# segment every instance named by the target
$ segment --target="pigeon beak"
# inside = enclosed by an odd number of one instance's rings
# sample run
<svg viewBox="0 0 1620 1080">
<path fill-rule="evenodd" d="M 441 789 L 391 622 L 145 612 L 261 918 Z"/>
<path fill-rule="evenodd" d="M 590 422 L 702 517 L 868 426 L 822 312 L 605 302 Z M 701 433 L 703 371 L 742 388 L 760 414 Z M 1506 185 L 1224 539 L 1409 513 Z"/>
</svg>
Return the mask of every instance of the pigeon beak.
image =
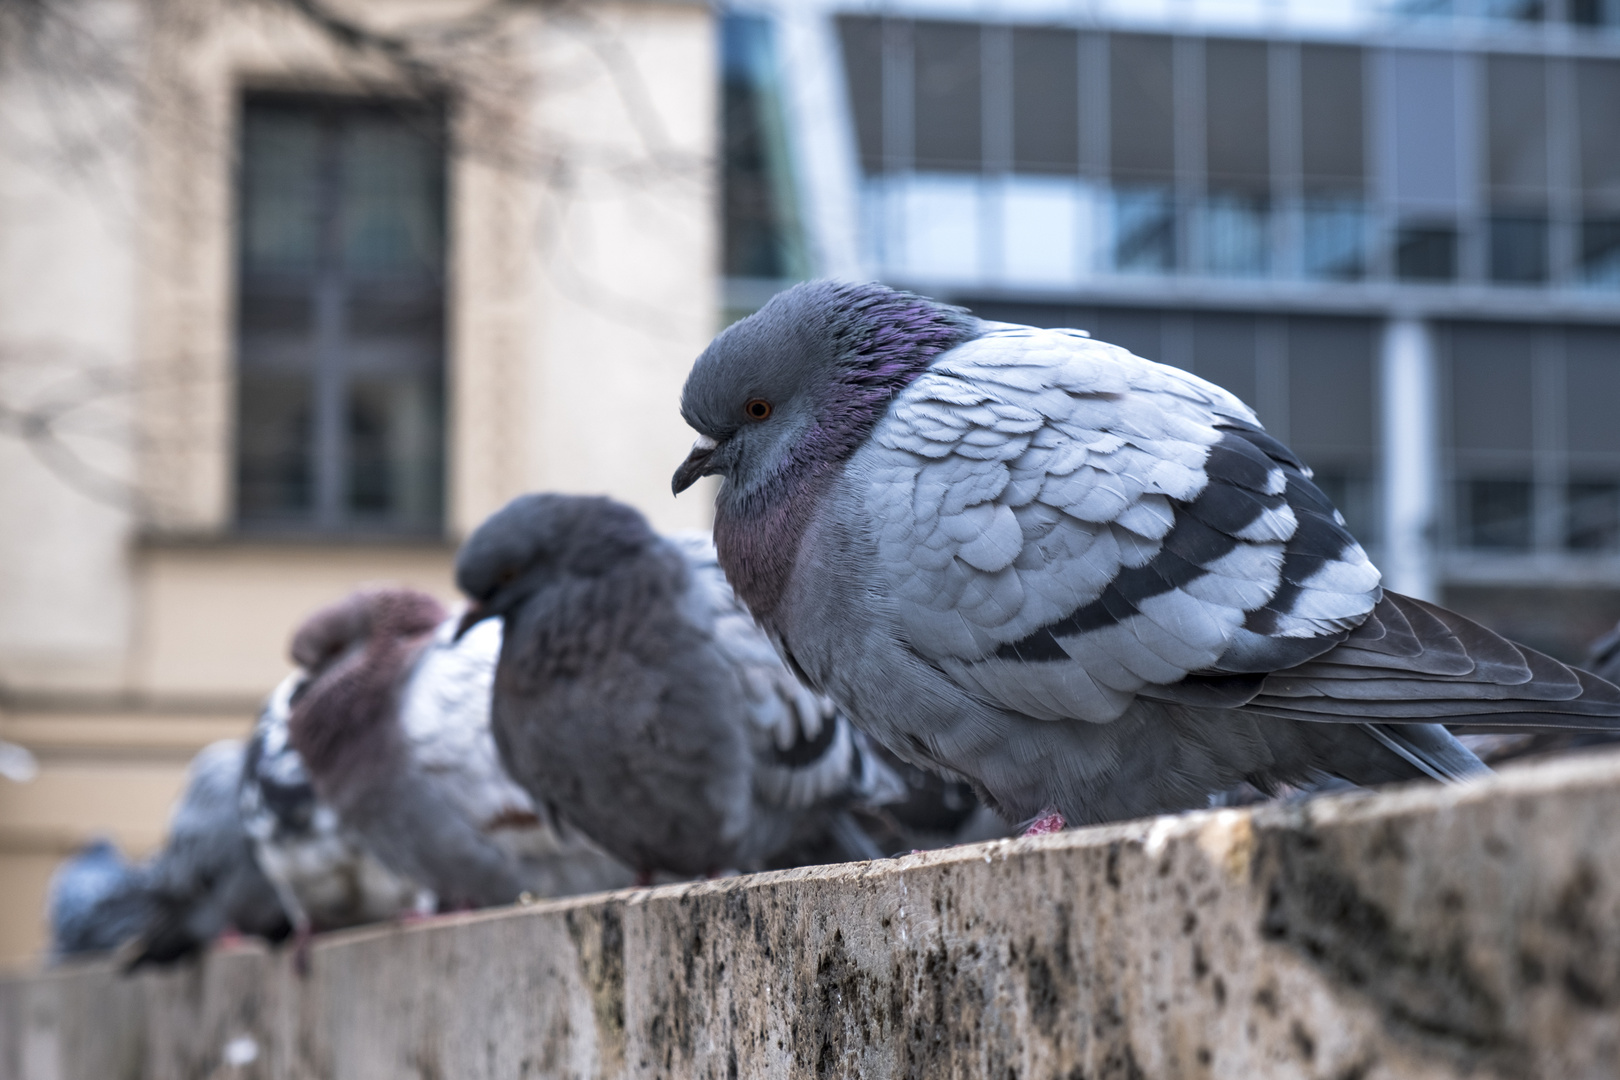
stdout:
<svg viewBox="0 0 1620 1080">
<path fill-rule="evenodd" d="M 718 445 L 717 440 L 705 435 L 700 435 L 695 441 L 688 456 L 672 477 L 672 491 L 677 496 L 693 484 L 701 477 L 709 474 L 708 463 Z"/>
<path fill-rule="evenodd" d="M 453 640 L 453 642 L 458 642 L 474 625 L 496 614 L 475 602 L 469 604 L 458 623 Z"/>
</svg>

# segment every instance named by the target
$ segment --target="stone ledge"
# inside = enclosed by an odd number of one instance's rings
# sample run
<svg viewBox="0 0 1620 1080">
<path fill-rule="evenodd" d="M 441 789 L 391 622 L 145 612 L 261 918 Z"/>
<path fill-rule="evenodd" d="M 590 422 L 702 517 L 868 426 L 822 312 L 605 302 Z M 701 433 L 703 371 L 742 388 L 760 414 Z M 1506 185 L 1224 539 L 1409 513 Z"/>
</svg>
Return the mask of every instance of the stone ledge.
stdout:
<svg viewBox="0 0 1620 1080">
<path fill-rule="evenodd" d="M 193 969 L 122 979 L 95 965 L 0 981 L 0 1078 L 229 1077 L 912 1077 L 1061 1078 L 1260 1077 L 1385 1078 L 1614 1076 L 1620 1053 L 1620 754 L 1518 768 L 1482 782 L 1341 796 L 1292 807 L 1200 813 L 860 864 L 643 890 L 332 936 L 313 948 L 311 976 L 300 980 L 286 960 L 251 946 L 221 951 Z"/>
</svg>

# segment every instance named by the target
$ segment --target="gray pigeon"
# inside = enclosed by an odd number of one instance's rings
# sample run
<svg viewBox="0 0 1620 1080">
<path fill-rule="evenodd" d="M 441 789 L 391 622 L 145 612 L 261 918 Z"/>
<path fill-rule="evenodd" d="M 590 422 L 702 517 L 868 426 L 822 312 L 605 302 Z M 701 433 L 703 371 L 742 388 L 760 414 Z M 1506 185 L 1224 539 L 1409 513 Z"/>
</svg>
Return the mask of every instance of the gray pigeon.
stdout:
<svg viewBox="0 0 1620 1080">
<path fill-rule="evenodd" d="M 1462 742 L 1492 767 L 1514 761 L 1537 759 L 1550 755 L 1603 748 L 1620 743 L 1620 731 L 1539 730 L 1460 736 Z M 1604 679 L 1620 684 L 1620 626 L 1616 626 L 1592 643 L 1588 650 L 1587 669 Z"/>
<path fill-rule="evenodd" d="M 649 879 L 655 871 L 687 876 L 763 866 L 813 833 L 831 830 L 846 859 L 879 855 L 844 811 L 852 805 L 880 803 L 904 793 L 830 703 L 799 684 L 729 588 L 706 537 L 661 538 L 635 509 L 604 498 L 543 494 L 518 497 L 480 526 L 464 544 L 457 561 L 457 582 L 473 601 L 462 625 L 499 616 L 507 629 L 495 684 L 494 725 L 498 746 L 511 772 L 558 814 Z"/>
<path fill-rule="evenodd" d="M 140 870 L 150 906 L 130 968 L 176 961 L 198 953 L 222 933 L 230 929 L 280 942 L 291 931 L 290 923 L 273 886 L 260 869 L 240 815 L 239 796 L 245 749 L 241 740 L 224 740 L 204 748 L 191 763 L 187 785 L 173 814 L 163 849 Z"/>
<path fill-rule="evenodd" d="M 1614 729 L 1620 716 L 1620 688 L 1530 651 L 1438 606 L 1380 590 L 1380 577 L 1299 458 L 1264 432 L 1253 412 L 1221 387 L 1073 331 L 982 322 L 963 310 L 876 285 L 813 282 L 790 289 L 721 334 L 697 360 L 683 390 L 682 415 L 701 435 L 673 480 L 677 493 L 705 474 L 722 474 L 714 535 L 727 576 L 798 672 L 906 761 L 969 779 L 1007 818 L 1058 827 L 1206 806 L 1211 794 L 1248 782 L 1263 790 L 1337 777 L 1359 784 L 1466 776 L 1485 767 L 1440 724 Z"/>
<path fill-rule="evenodd" d="M 291 704 L 290 743 L 307 767 L 316 793 L 390 871 L 433 893 L 442 911 L 511 903 L 525 894 L 556 897 L 628 885 L 631 873 L 579 836 L 559 834 L 538 804 L 502 769 L 490 730 L 491 685 L 502 638 L 497 624 L 453 641 L 457 624 L 431 596 L 405 588 L 361 591 L 311 616 L 296 634 L 291 652 L 310 679 Z"/>
<path fill-rule="evenodd" d="M 70 958 L 111 952 L 140 933 L 150 917 L 151 907 L 145 876 L 140 867 L 128 861 L 112 841 L 100 837 L 63 862 L 53 874 L 48 889 L 47 910 L 51 933 L 50 958 L 53 963 Z"/>
<path fill-rule="evenodd" d="M 248 744 L 241 790 L 241 813 L 261 867 L 276 888 L 301 946 L 311 933 L 381 921 L 423 906 L 421 889 L 383 866 L 315 793 L 306 768 L 289 741 L 288 722 L 293 701 L 309 680 L 301 671 L 288 676 L 267 699 Z"/>
</svg>

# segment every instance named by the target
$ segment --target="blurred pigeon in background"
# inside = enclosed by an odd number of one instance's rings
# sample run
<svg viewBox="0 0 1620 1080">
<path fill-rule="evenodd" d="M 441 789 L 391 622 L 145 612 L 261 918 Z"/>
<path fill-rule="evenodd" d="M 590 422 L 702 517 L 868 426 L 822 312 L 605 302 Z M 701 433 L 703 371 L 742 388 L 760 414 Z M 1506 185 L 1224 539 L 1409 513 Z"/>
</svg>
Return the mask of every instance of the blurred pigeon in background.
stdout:
<svg viewBox="0 0 1620 1080">
<path fill-rule="evenodd" d="M 173 962 L 198 953 L 228 929 L 279 942 L 292 928 L 275 890 L 258 865 L 240 814 L 239 797 L 245 751 L 241 740 L 224 740 L 206 747 L 191 763 L 186 787 L 173 814 L 163 849 L 140 870 L 150 907 L 130 967 Z"/>
<path fill-rule="evenodd" d="M 829 702 L 807 690 L 784 665 L 727 584 L 706 538 L 660 538 L 636 510 L 606 499 L 547 494 L 520 496 L 470 535 L 457 558 L 457 582 L 474 602 L 462 621 L 471 633 L 480 619 L 503 619 L 507 632 L 495 683 L 494 726 L 501 753 L 513 775 L 565 819 L 649 879 L 655 871 L 691 876 L 760 867 L 788 848 L 824 835 L 848 860 L 881 855 L 845 811 L 851 806 L 876 804 L 904 796 L 898 782 Z"/>
<path fill-rule="evenodd" d="M 1485 768 L 1441 723 L 1613 730 L 1620 718 L 1620 689 L 1515 644 L 1447 610 L 1380 589 L 1380 577 L 1299 458 L 1264 432 L 1252 411 L 1220 387 L 1073 332 L 982 322 L 965 311 L 877 285 L 813 282 L 790 289 L 720 335 L 693 365 L 681 409 L 700 437 L 673 479 L 677 493 L 705 474 L 723 475 L 714 534 L 727 576 L 796 669 L 904 760 L 971 780 L 1005 816 L 1051 828 L 1205 806 L 1212 793 L 1247 783 L 1265 791 L 1337 777 L 1360 784 L 1465 776 Z"/>
<path fill-rule="evenodd" d="M 288 721 L 293 700 L 308 678 L 299 671 L 287 677 L 267 699 L 247 748 L 241 792 L 241 813 L 262 869 L 275 886 L 302 947 L 310 933 L 381 921 L 418 907 L 418 886 L 388 870 L 316 795 L 307 771 L 289 742 Z"/>
<path fill-rule="evenodd" d="M 145 876 L 140 867 L 128 861 L 111 840 L 99 837 L 61 864 L 53 874 L 48 888 L 47 911 L 51 937 L 49 958 L 54 962 L 73 957 L 111 952 L 139 934 L 148 921 L 152 910 Z"/>
<path fill-rule="evenodd" d="M 0 777 L 18 783 L 29 783 L 38 775 L 38 761 L 25 747 L 0 739 Z"/>
<path fill-rule="evenodd" d="M 309 679 L 290 706 L 289 741 L 308 769 L 315 791 L 388 869 L 432 892 L 441 911 L 510 903 L 525 893 L 541 896 L 567 895 L 627 885 L 631 873 L 577 835 L 563 836 L 548 823 L 541 808 L 503 771 L 490 731 L 490 688 L 500 644 L 499 625 L 454 640 L 455 625 L 434 598 L 405 588 L 361 591 L 311 616 L 296 633 L 291 652 Z"/>
</svg>

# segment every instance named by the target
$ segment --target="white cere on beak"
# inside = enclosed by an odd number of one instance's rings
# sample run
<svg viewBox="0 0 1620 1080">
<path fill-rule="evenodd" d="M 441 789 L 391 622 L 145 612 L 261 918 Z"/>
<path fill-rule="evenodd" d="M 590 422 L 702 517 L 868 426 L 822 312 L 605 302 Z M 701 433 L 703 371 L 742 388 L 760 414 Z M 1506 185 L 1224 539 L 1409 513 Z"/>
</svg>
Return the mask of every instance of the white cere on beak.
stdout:
<svg viewBox="0 0 1620 1080">
<path fill-rule="evenodd" d="M 693 444 L 691 453 L 696 453 L 712 451 L 718 444 L 716 439 L 706 435 L 699 435 Z"/>
</svg>

